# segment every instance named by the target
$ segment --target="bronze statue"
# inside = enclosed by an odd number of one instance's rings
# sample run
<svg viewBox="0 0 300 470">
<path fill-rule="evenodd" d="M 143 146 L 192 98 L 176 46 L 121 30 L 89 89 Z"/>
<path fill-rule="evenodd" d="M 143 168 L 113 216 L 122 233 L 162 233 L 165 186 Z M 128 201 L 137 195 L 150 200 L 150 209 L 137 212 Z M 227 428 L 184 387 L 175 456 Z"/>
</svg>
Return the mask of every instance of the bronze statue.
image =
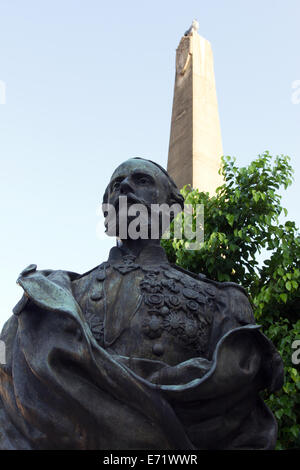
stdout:
<svg viewBox="0 0 300 470">
<path fill-rule="evenodd" d="M 277 425 L 274 416 L 258 394 L 263 389 L 276 390 L 282 386 L 283 371 L 281 358 L 270 341 L 260 331 L 243 288 L 233 283 L 218 283 L 170 264 L 158 239 L 124 239 L 111 249 L 108 260 L 85 274 L 62 271 L 39 271 L 32 264 L 21 273 L 17 283 L 24 289 L 24 296 L 14 309 L 14 314 L 5 324 L 0 338 L 6 343 L 7 363 L 1 366 L 0 403 L 0 449 L 273 449 L 276 443 Z M 128 197 L 129 204 L 183 203 L 183 199 L 173 181 L 159 165 L 143 159 L 130 159 L 117 168 L 104 195 L 104 202 L 112 204 L 118 210 L 119 195 Z"/>
</svg>

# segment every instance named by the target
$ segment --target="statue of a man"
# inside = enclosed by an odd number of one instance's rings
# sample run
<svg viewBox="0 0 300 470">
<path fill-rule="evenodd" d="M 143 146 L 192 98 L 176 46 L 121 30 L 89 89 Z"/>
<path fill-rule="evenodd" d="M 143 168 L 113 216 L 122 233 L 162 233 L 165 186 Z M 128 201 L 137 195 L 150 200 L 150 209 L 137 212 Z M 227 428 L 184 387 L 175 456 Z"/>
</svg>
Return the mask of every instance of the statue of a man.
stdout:
<svg viewBox="0 0 300 470">
<path fill-rule="evenodd" d="M 273 415 L 258 394 L 263 389 L 276 390 L 282 386 L 282 361 L 271 342 L 262 334 L 255 323 L 251 307 L 243 289 L 234 283 L 218 283 L 170 264 L 158 239 L 125 239 L 111 249 L 108 260 L 83 275 L 65 271 L 38 271 L 32 264 L 21 273 L 18 282 L 24 291 L 24 296 L 14 309 L 14 314 L 4 326 L 1 338 L 6 343 L 7 363 L 0 368 L 0 449 L 273 449 L 276 443 L 277 425 Z M 115 208 L 118 217 L 120 196 L 127 197 L 128 206 L 139 203 L 149 207 L 153 204 L 183 204 L 183 199 L 174 183 L 163 168 L 152 162 L 142 159 L 130 159 L 115 169 L 103 199 Z M 116 222 L 116 234 L 120 236 L 120 227 Z"/>
</svg>

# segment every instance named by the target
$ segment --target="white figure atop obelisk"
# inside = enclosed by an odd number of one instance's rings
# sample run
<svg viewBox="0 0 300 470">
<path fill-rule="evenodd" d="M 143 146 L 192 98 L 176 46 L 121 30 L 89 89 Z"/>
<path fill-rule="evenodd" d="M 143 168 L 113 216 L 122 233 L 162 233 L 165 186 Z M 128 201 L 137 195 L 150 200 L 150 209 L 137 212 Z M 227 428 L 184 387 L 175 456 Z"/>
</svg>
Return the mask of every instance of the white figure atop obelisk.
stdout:
<svg viewBox="0 0 300 470">
<path fill-rule="evenodd" d="M 222 176 L 218 174 L 223 153 L 215 83 L 212 48 L 209 42 L 198 34 L 199 25 L 197 20 L 193 20 L 193 23 L 182 38 L 176 52 L 176 70 L 172 116 L 168 162 L 168 171 L 180 188 L 187 184 L 202 191 L 206 191 L 213 195 L 217 187 L 223 183 Z"/>
<path fill-rule="evenodd" d="M 195 19 L 194 19 L 191 26 L 190 27 L 185 33 L 184 35 L 187 36 L 193 33 L 194 32 L 198 32 L 199 28 L 199 24 L 197 20 Z"/>
</svg>

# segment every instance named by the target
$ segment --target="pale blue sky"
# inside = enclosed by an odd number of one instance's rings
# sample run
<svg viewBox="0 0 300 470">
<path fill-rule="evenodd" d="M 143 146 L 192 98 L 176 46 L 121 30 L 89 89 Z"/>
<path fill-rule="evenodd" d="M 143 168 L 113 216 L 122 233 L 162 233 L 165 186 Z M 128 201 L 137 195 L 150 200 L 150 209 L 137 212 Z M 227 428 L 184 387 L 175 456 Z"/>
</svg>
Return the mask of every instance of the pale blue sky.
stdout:
<svg viewBox="0 0 300 470">
<path fill-rule="evenodd" d="M 114 240 L 97 238 L 96 229 L 99 220 L 96 210 L 112 171 L 122 161 L 132 156 L 151 158 L 166 167 L 167 158 L 174 78 L 175 51 L 181 36 L 195 17 L 200 22 L 200 34 L 210 40 L 213 49 L 224 153 L 237 156 L 238 164 L 243 165 L 267 149 L 274 154 L 290 154 L 296 174 L 294 185 L 283 198 L 290 218 L 300 224 L 299 210 L 300 154 L 300 104 L 292 104 L 292 83 L 300 78 L 300 0 L 159 0 L 144 1 L 60 0 L 0 0 L 0 80 L 6 83 L 6 104 L 0 104 L 1 210 L 0 275 L 1 295 L 0 324 L 10 316 L 12 308 L 21 296 L 21 290 L 15 283 L 18 273 L 30 263 L 36 263 L 39 269 L 58 268 L 84 272 L 105 260 Z"/>
</svg>

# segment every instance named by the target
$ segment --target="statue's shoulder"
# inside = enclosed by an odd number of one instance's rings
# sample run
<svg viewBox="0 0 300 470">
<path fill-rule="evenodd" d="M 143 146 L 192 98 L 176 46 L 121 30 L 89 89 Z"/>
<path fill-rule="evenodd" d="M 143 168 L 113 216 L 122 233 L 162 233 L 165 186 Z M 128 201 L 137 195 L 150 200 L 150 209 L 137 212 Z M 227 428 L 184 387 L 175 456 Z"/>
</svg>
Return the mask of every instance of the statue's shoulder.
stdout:
<svg viewBox="0 0 300 470">
<path fill-rule="evenodd" d="M 106 262 L 104 262 L 99 265 L 98 265 L 87 271 L 82 274 L 77 274 L 77 275 L 73 280 L 78 282 L 82 282 L 95 277 L 95 275 L 104 273 L 105 271 L 109 266 L 110 265 Z"/>
<path fill-rule="evenodd" d="M 27 307 L 31 301 L 31 298 L 27 291 L 28 286 L 34 284 L 39 285 L 44 279 L 48 280 L 57 285 L 71 291 L 71 283 L 80 276 L 79 274 L 74 272 L 65 270 L 53 269 L 44 269 L 38 270 L 36 264 L 30 264 L 25 268 L 21 271 L 17 279 L 17 283 L 22 287 L 24 291 L 23 295 L 19 301 L 12 310 L 13 314 L 17 316 Z"/>
<path fill-rule="evenodd" d="M 87 279 L 88 278 L 92 277 L 94 273 L 99 267 L 100 266 L 97 266 L 81 274 L 76 274 L 78 275 L 71 280 L 74 282 L 79 282 Z"/>
<path fill-rule="evenodd" d="M 56 270 L 51 269 L 47 269 L 37 270 L 37 265 L 35 264 L 31 264 L 26 267 L 26 268 L 22 270 L 18 277 L 18 279 L 24 278 L 30 276 L 34 274 L 38 274 L 42 275 L 51 279 L 58 274 L 60 274 L 64 276 L 68 276 L 68 278 L 72 281 L 77 278 L 80 277 L 80 274 L 71 271 L 63 270 L 56 269 Z"/>
<path fill-rule="evenodd" d="M 108 264 L 109 263 L 105 262 L 79 275 L 73 279 L 72 283 L 72 288 L 73 294 L 77 301 L 83 298 L 92 287 L 93 283 L 104 280 L 106 275 L 106 269 L 108 268 Z"/>
<path fill-rule="evenodd" d="M 95 275 L 93 274 L 98 271 L 103 269 L 108 264 L 105 262 L 81 274 L 72 271 L 64 270 L 58 270 L 47 269 L 37 270 L 37 264 L 32 264 L 26 267 L 19 275 L 17 283 L 19 279 L 30 277 L 36 274 L 46 277 L 51 281 L 61 284 L 67 281 L 69 283 L 79 283 L 84 282 Z"/>
<path fill-rule="evenodd" d="M 47 269 L 38 270 L 36 264 L 31 264 L 21 271 L 16 282 L 23 288 L 24 292 L 23 295 L 19 301 L 12 310 L 14 315 L 18 316 L 22 313 L 24 309 L 33 306 L 39 294 L 35 287 L 33 290 L 35 292 L 35 297 L 27 292 L 29 287 L 36 286 L 42 286 L 45 282 L 49 282 L 47 289 L 57 286 L 62 288 L 70 294 L 74 296 L 76 300 L 85 292 L 89 284 L 94 277 L 94 273 L 99 271 L 102 265 L 97 266 L 81 274 L 72 271 Z M 28 292 L 32 291 L 30 288 Z"/>
<path fill-rule="evenodd" d="M 210 297 L 214 298 L 215 302 L 226 305 L 226 310 L 230 311 L 230 315 L 236 318 L 239 324 L 244 324 L 255 323 L 253 312 L 246 290 L 239 284 L 232 282 L 220 282 L 207 278 L 204 274 L 194 273 L 174 264 L 172 264 L 173 271 L 181 274 L 188 284 L 189 279 L 200 284 L 203 288 L 204 292 L 209 292 Z"/>
<path fill-rule="evenodd" d="M 205 274 L 199 273 L 198 274 L 190 271 L 177 265 L 173 264 L 171 264 L 172 268 L 176 271 L 177 271 L 187 278 L 192 278 L 198 281 L 204 282 L 208 285 L 209 285 L 218 290 L 230 290 L 239 292 L 245 296 L 247 297 L 247 294 L 245 289 L 240 285 L 236 283 L 232 282 L 220 282 L 207 278 Z"/>
</svg>

